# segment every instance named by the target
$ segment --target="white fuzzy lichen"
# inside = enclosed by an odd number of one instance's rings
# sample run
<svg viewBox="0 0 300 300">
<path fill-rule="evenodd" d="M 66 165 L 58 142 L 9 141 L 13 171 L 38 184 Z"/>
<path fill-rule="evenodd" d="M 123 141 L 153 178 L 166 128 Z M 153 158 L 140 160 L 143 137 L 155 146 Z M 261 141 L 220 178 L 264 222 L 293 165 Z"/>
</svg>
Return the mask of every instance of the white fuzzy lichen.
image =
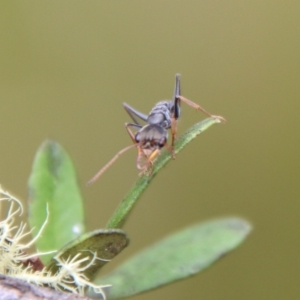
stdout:
<svg viewBox="0 0 300 300">
<path fill-rule="evenodd" d="M 48 221 L 49 214 L 47 210 L 47 218 L 36 236 L 28 243 L 22 243 L 23 238 L 31 234 L 31 231 L 26 231 L 26 224 L 21 222 L 19 225 L 14 225 L 16 215 L 22 215 L 23 209 L 21 202 L 7 192 L 3 191 L 0 186 L 0 201 L 8 201 L 10 204 L 6 218 L 0 222 L 0 274 L 7 275 L 18 278 L 37 285 L 44 286 L 46 285 L 60 291 L 67 291 L 83 295 L 86 288 L 92 288 L 94 292 L 99 293 L 105 300 L 105 294 L 103 289 L 111 285 L 95 285 L 85 276 L 84 272 L 96 262 L 94 261 L 101 259 L 97 257 L 96 253 L 92 253 L 92 260 L 89 255 L 84 255 L 84 252 L 77 253 L 75 256 L 64 259 L 60 257 L 53 257 L 57 262 L 58 269 L 54 274 L 44 267 L 40 270 L 35 270 L 30 262 L 32 259 L 50 253 L 36 253 L 31 255 L 27 254 L 28 248 L 34 244 L 41 234 Z M 52 253 L 57 251 L 52 251 Z"/>
</svg>

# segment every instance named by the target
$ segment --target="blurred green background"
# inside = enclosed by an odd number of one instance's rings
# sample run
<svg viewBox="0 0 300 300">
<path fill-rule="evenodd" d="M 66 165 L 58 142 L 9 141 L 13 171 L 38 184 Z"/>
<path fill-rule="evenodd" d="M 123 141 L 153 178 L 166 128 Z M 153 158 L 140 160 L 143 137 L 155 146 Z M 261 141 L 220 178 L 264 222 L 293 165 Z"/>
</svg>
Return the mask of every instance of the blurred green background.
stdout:
<svg viewBox="0 0 300 300">
<path fill-rule="evenodd" d="M 139 250 L 168 234 L 195 222 L 216 217 L 235 215 L 249 219 L 255 230 L 241 247 L 207 271 L 192 278 L 137 297 L 134 299 L 300 299 L 300 237 L 300 183 L 299 140 L 300 79 L 300 1 L 100 1 L 1 1 L 0 8 L 0 99 L 1 107 L 0 182 L 4 188 L 26 201 L 27 195 L 27 182 L 35 152 L 45 138 L 53 138 L 62 144 L 74 160 L 86 206 L 87 223 L 89 230 L 103 227 L 122 198 L 136 180 L 138 172 L 135 166 L 136 150 L 128 152 L 94 185 L 86 187 L 85 182 L 119 150 L 131 142 L 124 128 L 124 123 L 131 120 L 122 107 L 124 100 L 146 114 L 158 100 L 169 99 L 173 94 L 174 76 L 176 72 L 182 73 L 182 94 L 200 104 L 212 113 L 224 116 L 228 121 L 226 125 L 214 126 L 194 141 L 157 176 L 135 209 L 125 228 L 131 239 L 131 245 L 110 266 L 118 264 Z M 183 104 L 179 128 L 180 133 L 205 116 Z"/>
</svg>

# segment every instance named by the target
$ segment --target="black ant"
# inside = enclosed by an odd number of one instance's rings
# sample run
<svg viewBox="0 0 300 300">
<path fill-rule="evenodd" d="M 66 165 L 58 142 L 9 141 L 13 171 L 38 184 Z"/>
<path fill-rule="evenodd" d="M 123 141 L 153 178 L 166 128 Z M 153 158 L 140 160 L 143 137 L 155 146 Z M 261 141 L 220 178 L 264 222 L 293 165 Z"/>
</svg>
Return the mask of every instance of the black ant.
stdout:
<svg viewBox="0 0 300 300">
<path fill-rule="evenodd" d="M 180 116 L 180 102 L 182 101 L 194 108 L 201 111 L 210 117 L 218 119 L 223 122 L 227 121 L 223 117 L 210 114 L 199 105 L 182 96 L 180 90 L 180 74 L 176 74 L 175 79 L 175 88 L 173 100 L 160 101 L 153 107 L 148 116 L 135 109 L 126 103 L 122 103 L 125 109 L 132 119 L 134 123 L 125 123 L 125 127 L 133 143 L 132 145 L 128 146 L 121 150 L 103 167 L 99 171 L 93 178 L 89 180 L 87 184 L 91 184 L 97 180 L 118 158 L 122 154 L 131 148 L 136 147 L 138 151 L 136 165 L 139 170 L 141 170 L 141 174 L 151 175 L 153 168 L 153 163 L 160 153 L 161 150 L 165 145 L 172 154 L 175 159 L 174 144 L 176 138 L 177 128 L 177 121 Z M 172 139 L 170 147 L 167 143 L 168 135 L 168 129 L 171 129 Z M 143 126 L 136 120 L 138 118 L 148 123 Z M 130 127 L 138 128 L 138 130 L 135 134 L 131 130 Z M 146 162 L 142 162 L 144 158 Z"/>
</svg>

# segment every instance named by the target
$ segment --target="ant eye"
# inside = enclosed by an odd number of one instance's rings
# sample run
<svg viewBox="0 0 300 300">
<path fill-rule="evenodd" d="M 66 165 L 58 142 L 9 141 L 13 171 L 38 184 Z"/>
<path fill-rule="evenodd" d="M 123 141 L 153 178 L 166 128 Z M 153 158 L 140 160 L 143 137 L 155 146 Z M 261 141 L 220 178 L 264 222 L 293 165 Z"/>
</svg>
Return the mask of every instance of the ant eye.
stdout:
<svg viewBox="0 0 300 300">
<path fill-rule="evenodd" d="M 136 142 L 139 143 L 140 141 L 140 135 L 138 131 L 135 135 L 135 137 L 134 137 Z"/>
<path fill-rule="evenodd" d="M 164 147 L 165 143 L 166 143 L 166 139 L 163 139 L 163 140 L 158 143 L 158 144 L 160 148 Z"/>
</svg>

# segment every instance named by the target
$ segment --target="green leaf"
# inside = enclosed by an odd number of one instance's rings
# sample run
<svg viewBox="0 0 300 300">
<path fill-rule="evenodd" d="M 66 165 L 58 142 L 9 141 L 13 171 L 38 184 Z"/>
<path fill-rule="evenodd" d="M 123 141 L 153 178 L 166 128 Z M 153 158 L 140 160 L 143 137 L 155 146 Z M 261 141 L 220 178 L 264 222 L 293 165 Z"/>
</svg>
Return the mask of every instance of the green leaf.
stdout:
<svg viewBox="0 0 300 300">
<path fill-rule="evenodd" d="M 124 224 L 129 214 L 133 208 L 139 198 L 159 171 L 170 161 L 172 157 L 169 151 L 163 151 L 157 160 L 154 165 L 154 170 L 150 176 L 145 175 L 140 177 L 129 192 L 125 197 L 107 224 L 105 228 L 121 228 Z M 179 137 L 175 144 L 175 153 L 177 154 L 190 142 L 207 129 L 214 124 L 221 123 L 218 119 L 213 118 L 209 118 L 192 126 L 189 130 Z"/>
<path fill-rule="evenodd" d="M 114 229 L 103 229 L 84 234 L 77 239 L 71 242 L 62 249 L 55 256 L 47 267 L 47 269 L 54 273 L 58 270 L 57 262 L 55 259 L 56 256 L 63 260 L 66 260 L 73 257 L 79 253 L 81 253 L 83 257 L 90 256 L 89 263 L 93 258 L 94 253 L 98 257 L 95 261 L 88 269 L 84 271 L 84 275 L 88 277 L 89 280 L 92 280 L 99 269 L 104 266 L 107 262 L 107 260 L 110 260 L 119 253 L 129 244 L 129 240 L 126 234 L 122 230 Z"/>
<path fill-rule="evenodd" d="M 59 144 L 51 140 L 47 140 L 41 145 L 36 154 L 29 180 L 29 222 L 35 236 L 47 218 L 47 207 L 49 212 L 49 219 L 41 236 L 35 244 L 40 252 L 44 252 L 59 249 L 67 243 L 80 235 L 85 231 L 84 226 L 84 211 L 81 197 L 77 182 L 75 171 L 71 160 L 68 155 Z M 45 262 L 54 255 L 48 255 L 46 256 L 41 256 L 42 261 Z"/>
<path fill-rule="evenodd" d="M 158 242 L 158 243 L 136 255 L 132 258 L 106 276 L 101 278 L 96 281 L 97 284 L 113 284 L 107 291 L 107 299 L 117 299 L 137 294 L 193 275 L 207 268 L 214 262 L 239 245 L 251 231 L 251 225 L 247 222 L 238 218 L 227 218 L 218 220 L 210 221 L 190 227 L 172 235 Z M 90 292 L 89 296 L 96 296 Z"/>
</svg>

